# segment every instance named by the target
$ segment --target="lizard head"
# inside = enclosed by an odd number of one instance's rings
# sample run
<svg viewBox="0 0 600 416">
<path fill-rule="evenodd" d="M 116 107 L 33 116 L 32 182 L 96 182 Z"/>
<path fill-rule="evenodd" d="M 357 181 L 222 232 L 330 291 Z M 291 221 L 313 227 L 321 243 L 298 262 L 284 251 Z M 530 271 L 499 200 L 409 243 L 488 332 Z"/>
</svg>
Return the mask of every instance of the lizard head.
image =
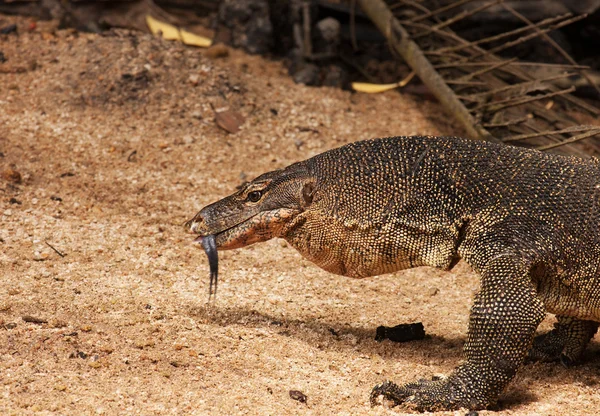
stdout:
<svg viewBox="0 0 600 416">
<path fill-rule="evenodd" d="M 185 224 L 185 228 L 192 233 L 199 234 L 198 242 L 202 242 L 203 237 L 214 236 L 217 249 L 234 249 L 284 235 L 296 216 L 305 210 L 311 202 L 314 189 L 314 180 L 310 178 L 303 165 L 295 164 L 284 169 L 263 174 L 245 185 L 237 192 L 205 207 Z"/>
</svg>

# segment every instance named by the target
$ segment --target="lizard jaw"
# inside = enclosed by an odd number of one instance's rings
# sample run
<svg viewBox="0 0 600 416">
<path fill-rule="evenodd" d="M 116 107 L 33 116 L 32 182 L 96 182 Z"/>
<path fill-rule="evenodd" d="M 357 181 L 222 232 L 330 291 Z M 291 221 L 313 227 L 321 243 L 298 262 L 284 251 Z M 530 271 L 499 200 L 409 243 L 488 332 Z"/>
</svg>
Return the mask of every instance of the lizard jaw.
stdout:
<svg viewBox="0 0 600 416">
<path fill-rule="evenodd" d="M 214 235 L 217 248 L 220 250 L 226 250 L 239 248 L 259 242 L 263 242 L 275 237 L 279 237 L 283 234 L 285 227 L 289 222 L 299 211 L 295 209 L 283 208 L 274 210 L 261 212 L 241 222 L 223 230 L 215 232 L 202 226 L 204 223 L 191 220 L 186 226 L 190 232 L 200 234 L 193 242 L 202 246 L 203 238 L 210 235 Z"/>
</svg>

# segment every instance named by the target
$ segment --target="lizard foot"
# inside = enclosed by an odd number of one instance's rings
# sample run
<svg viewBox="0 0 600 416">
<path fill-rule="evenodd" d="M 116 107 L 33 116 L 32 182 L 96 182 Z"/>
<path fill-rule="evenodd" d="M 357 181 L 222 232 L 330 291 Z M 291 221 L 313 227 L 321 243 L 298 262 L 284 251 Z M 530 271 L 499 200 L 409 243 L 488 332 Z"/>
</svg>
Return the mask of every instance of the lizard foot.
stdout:
<svg viewBox="0 0 600 416">
<path fill-rule="evenodd" d="M 596 332 L 598 326 L 598 322 L 579 320 L 572 318 L 559 316 L 554 329 L 548 333 L 538 336 L 534 339 L 532 347 L 527 357 L 529 361 L 559 361 L 566 367 L 570 367 L 578 363 L 587 345 Z"/>
<path fill-rule="evenodd" d="M 371 406 L 382 404 L 387 404 L 393 406 L 403 405 L 403 407 L 421 412 L 426 411 L 456 410 L 462 408 L 473 410 L 485 409 L 488 403 L 476 398 L 467 391 L 466 385 L 452 376 L 448 378 L 428 380 L 422 380 L 400 386 L 390 381 L 387 381 L 380 385 L 375 386 L 372 391 L 370 397 Z"/>
</svg>

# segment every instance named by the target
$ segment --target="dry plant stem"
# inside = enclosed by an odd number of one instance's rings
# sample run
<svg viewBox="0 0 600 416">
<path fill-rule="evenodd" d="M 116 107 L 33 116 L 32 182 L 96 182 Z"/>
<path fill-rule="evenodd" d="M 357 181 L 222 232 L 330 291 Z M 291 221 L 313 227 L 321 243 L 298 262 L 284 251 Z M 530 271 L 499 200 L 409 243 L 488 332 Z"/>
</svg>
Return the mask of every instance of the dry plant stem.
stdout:
<svg viewBox="0 0 600 416">
<path fill-rule="evenodd" d="M 454 3 L 429 12 L 411 19 L 411 22 L 417 22 L 428 18 L 439 14 L 452 9 L 468 3 L 473 1 L 475 0 L 461 0 Z"/>
<path fill-rule="evenodd" d="M 356 38 L 356 18 L 355 14 L 356 10 L 356 0 L 351 0 L 350 13 L 350 23 L 351 43 L 354 51 L 358 51 L 358 46 Z"/>
<path fill-rule="evenodd" d="M 457 48 L 461 50 L 467 49 L 472 46 L 474 51 L 472 54 L 479 53 L 478 57 L 488 55 L 487 51 L 476 45 L 481 42 L 469 42 L 447 29 L 445 30 L 433 30 L 434 33 L 449 40 L 453 40 L 461 44 L 457 46 L 446 48 L 436 51 L 427 52 L 428 55 L 432 55 L 447 56 L 442 50 Z M 535 79 L 528 73 L 520 69 L 518 66 L 523 65 L 535 65 L 532 63 L 516 63 L 499 69 L 523 81 L 535 81 Z M 591 114 L 596 116 L 600 115 L 600 111 L 595 107 L 590 105 L 584 101 L 570 95 L 565 95 L 563 98 L 573 104 L 585 110 Z M 537 23 L 538 26 L 545 24 L 553 23 L 563 18 L 568 15 L 564 15 L 556 18 L 547 19 Z M 406 22 L 403 23 L 405 24 L 420 28 L 427 28 L 428 26 L 422 23 Z M 453 59 L 457 61 L 465 59 L 465 56 L 456 55 Z M 467 65 L 472 64 L 478 64 L 475 62 L 459 62 L 455 63 Z M 491 54 L 490 59 L 496 61 L 501 59 Z M 496 37 L 491 37 L 483 40 L 496 40 Z M 550 85 L 550 89 L 556 91 L 556 87 Z M 538 66 L 549 66 L 549 64 L 541 64 Z M 515 30 L 507 33 L 515 34 Z M 467 59 L 471 60 L 475 58 L 472 56 Z M 550 65 L 555 67 L 557 65 Z"/>
<path fill-rule="evenodd" d="M 515 89 L 533 88 L 537 87 L 540 89 L 549 87 L 544 83 L 560 79 L 567 78 L 573 75 L 573 73 L 566 73 L 550 77 L 538 79 L 536 80 L 523 82 L 494 89 L 488 91 L 484 91 L 470 94 L 464 98 L 471 99 L 475 97 L 482 97 L 479 99 L 483 99 L 487 97 L 490 98 L 495 95 L 499 94 Z"/>
<path fill-rule="evenodd" d="M 573 92 L 575 89 L 575 87 L 570 87 L 570 88 L 546 94 L 542 96 L 531 96 L 524 98 L 520 99 L 513 97 L 508 99 L 495 102 L 485 103 L 475 108 L 476 111 L 484 107 L 489 107 L 487 111 L 495 113 L 506 108 L 517 106 L 532 102 L 550 98 L 559 95 L 567 94 Z"/>
<path fill-rule="evenodd" d="M 583 65 L 556 64 L 550 63 L 524 62 L 522 61 L 516 61 L 511 63 L 511 65 L 520 66 L 526 66 L 545 67 L 559 69 L 585 70 L 590 68 L 589 66 Z M 493 65 L 498 61 L 483 61 L 481 62 L 455 62 L 451 63 L 439 64 L 434 65 L 434 68 L 438 69 L 442 69 L 460 67 L 482 66 Z"/>
<path fill-rule="evenodd" d="M 553 46 L 557 52 L 559 52 L 569 63 L 573 65 L 577 65 L 577 62 L 555 41 L 546 33 L 540 33 L 543 39 Z M 533 26 L 535 25 L 532 22 L 508 4 L 503 3 L 503 7 L 512 14 L 519 19 L 528 25 Z M 581 71 L 582 76 L 586 79 L 591 86 L 600 94 L 600 89 L 591 78 L 586 71 Z M 535 27 L 535 31 L 539 31 L 539 27 Z"/>
<path fill-rule="evenodd" d="M 499 142 L 499 140 L 493 137 L 490 133 L 477 123 L 469 111 L 433 67 L 416 43 L 411 40 L 408 33 L 400 24 L 382 0 L 359 0 L 360 6 L 388 40 L 390 44 L 406 61 L 417 74 L 422 81 L 441 103 L 449 111 L 461 122 L 471 138 Z"/>
<path fill-rule="evenodd" d="M 505 38 L 523 33 L 531 29 L 528 25 L 523 27 L 518 28 L 511 31 L 502 33 L 475 41 L 469 42 L 461 38 L 464 43 L 456 46 L 442 48 L 434 52 L 442 53 L 443 52 L 456 52 L 471 47 L 500 40 Z M 555 23 L 571 16 L 571 13 L 543 20 L 537 23 L 536 26 L 539 27 Z M 480 50 L 480 52 L 488 52 L 484 50 Z M 483 53 L 480 55 L 476 55 L 476 57 L 483 55 Z"/>
<path fill-rule="evenodd" d="M 494 0 L 494 1 L 487 3 L 475 8 L 470 10 L 466 10 L 443 22 L 428 28 L 422 32 L 413 35 L 411 39 L 415 40 L 421 37 L 429 35 L 432 31 L 441 29 L 451 25 L 456 22 L 466 18 L 486 9 L 503 2 L 505 0 Z"/>
<path fill-rule="evenodd" d="M 484 123 L 483 126 L 487 128 L 508 127 L 512 125 L 517 125 L 525 122 L 531 119 L 527 116 L 521 118 L 508 120 L 509 121 L 498 123 Z"/>
<path fill-rule="evenodd" d="M 543 131 L 535 133 L 518 135 L 503 140 L 505 143 L 519 141 L 550 134 L 557 134 L 579 132 L 583 131 L 587 132 L 593 130 L 600 131 L 600 129 L 598 126 L 584 125 L 576 126 L 560 130 L 554 131 Z"/>
<path fill-rule="evenodd" d="M 400 1 L 394 4 L 389 4 L 389 9 L 392 11 L 396 9 L 400 8 L 403 6 L 410 6 L 419 10 L 423 12 L 424 13 L 429 13 L 429 9 L 415 1 L 407 0 L 400 0 Z"/>
<path fill-rule="evenodd" d="M 56 253 L 61 257 L 64 258 L 65 256 L 65 254 L 61 252 L 52 245 L 46 241 L 45 240 L 45 244 L 49 247 Z"/>
<path fill-rule="evenodd" d="M 311 30 L 310 25 L 311 20 L 310 19 L 310 4 L 307 2 L 303 4 L 303 33 L 304 37 L 303 41 L 304 57 L 310 57 L 312 54 Z"/>
<path fill-rule="evenodd" d="M 523 43 L 527 41 L 543 35 L 550 31 L 558 29 L 583 19 L 586 16 L 576 16 L 569 19 L 563 21 L 551 26 L 544 29 L 539 29 L 535 24 L 533 27 L 538 29 L 536 32 L 519 38 L 513 41 L 504 43 L 504 44 L 490 49 L 483 54 L 473 56 L 476 58 L 482 55 L 486 55 L 495 53 L 519 44 Z"/>
<path fill-rule="evenodd" d="M 595 130 L 591 131 L 574 136 L 561 142 L 537 147 L 537 149 L 542 151 L 551 149 L 572 143 L 600 134 L 600 128 Z M 595 127 L 597 126 L 592 126 Z"/>
<path fill-rule="evenodd" d="M 482 69 L 465 75 L 457 79 L 461 81 L 467 81 L 475 77 L 488 73 L 497 69 L 511 64 L 517 60 L 517 58 L 514 58 L 503 61 L 499 61 L 487 67 Z"/>
</svg>

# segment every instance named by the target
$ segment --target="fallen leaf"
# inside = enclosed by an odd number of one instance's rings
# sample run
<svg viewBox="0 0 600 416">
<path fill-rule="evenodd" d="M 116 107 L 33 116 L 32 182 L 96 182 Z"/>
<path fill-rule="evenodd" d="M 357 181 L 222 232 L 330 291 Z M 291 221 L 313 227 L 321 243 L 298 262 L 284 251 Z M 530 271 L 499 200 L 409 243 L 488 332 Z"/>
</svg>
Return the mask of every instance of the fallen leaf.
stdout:
<svg viewBox="0 0 600 416">
<path fill-rule="evenodd" d="M 146 16 L 146 21 L 152 33 L 156 35 L 159 34 L 166 40 L 181 40 L 180 32 L 178 28 L 170 24 L 159 21 L 153 18 L 149 15 Z"/>
<path fill-rule="evenodd" d="M 215 111 L 215 120 L 218 126 L 222 128 L 232 134 L 236 133 L 240 130 L 240 126 L 244 123 L 245 119 L 241 114 L 235 111 L 231 110 L 218 111 L 220 112 Z"/>
<path fill-rule="evenodd" d="M 355 91 L 367 93 L 379 93 L 405 86 L 411 81 L 415 74 L 413 71 L 407 77 L 400 81 L 396 83 L 388 84 L 379 84 L 365 83 L 355 82 L 351 84 L 352 87 Z"/>
<path fill-rule="evenodd" d="M 399 83 L 387 84 L 374 84 L 368 83 L 352 82 L 352 88 L 356 91 L 366 93 L 379 93 L 394 89 L 399 87 Z"/>
<path fill-rule="evenodd" d="M 212 40 L 208 38 L 201 36 L 179 28 L 175 26 L 155 19 L 148 15 L 146 15 L 146 21 L 148 26 L 153 34 L 160 35 L 167 40 L 176 40 L 182 42 L 187 45 L 202 47 L 206 48 L 212 46 Z"/>
<path fill-rule="evenodd" d="M 189 32 L 185 30 L 181 29 L 181 39 L 184 44 L 188 45 L 201 47 L 206 48 L 210 47 L 212 44 L 212 40 L 208 38 Z"/>
</svg>

